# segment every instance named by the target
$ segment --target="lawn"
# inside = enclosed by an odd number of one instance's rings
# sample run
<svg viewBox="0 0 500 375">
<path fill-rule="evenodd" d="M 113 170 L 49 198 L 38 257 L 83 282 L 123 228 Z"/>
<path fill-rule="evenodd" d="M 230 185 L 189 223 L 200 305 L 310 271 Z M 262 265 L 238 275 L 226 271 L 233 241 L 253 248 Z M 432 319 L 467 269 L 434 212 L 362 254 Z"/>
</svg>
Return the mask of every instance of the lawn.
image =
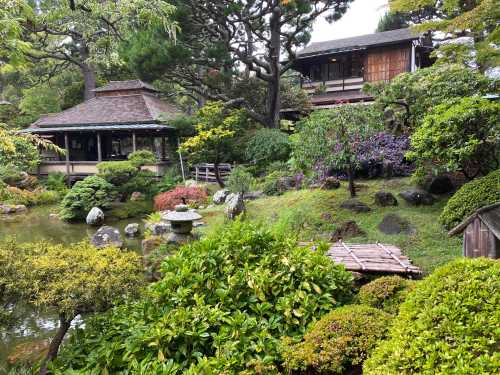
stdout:
<svg viewBox="0 0 500 375">
<path fill-rule="evenodd" d="M 357 198 L 371 207 L 373 211 L 366 213 L 356 213 L 340 208 L 340 204 L 349 197 L 344 183 L 340 189 L 331 191 L 313 190 L 290 191 L 279 197 L 267 197 L 247 203 L 247 214 L 245 219 L 261 223 L 275 231 L 296 235 L 298 240 L 329 240 L 331 234 L 343 221 L 354 220 L 366 233 L 366 237 L 351 238 L 345 242 L 379 242 L 395 244 L 400 247 L 407 256 L 427 274 L 437 267 L 461 255 L 461 238 L 450 238 L 437 220 L 448 198 L 441 198 L 433 206 L 413 207 L 408 205 L 398 196 L 399 206 L 382 208 L 374 205 L 373 198 L 374 193 L 380 190 L 391 191 L 394 195 L 412 186 L 409 178 L 398 179 L 361 181 L 362 187 Z M 387 213 L 396 213 L 410 222 L 416 229 L 416 235 L 385 235 L 376 228 Z M 214 231 L 221 230 L 225 220 L 222 206 L 200 211 L 208 225 L 204 231 Z"/>
</svg>

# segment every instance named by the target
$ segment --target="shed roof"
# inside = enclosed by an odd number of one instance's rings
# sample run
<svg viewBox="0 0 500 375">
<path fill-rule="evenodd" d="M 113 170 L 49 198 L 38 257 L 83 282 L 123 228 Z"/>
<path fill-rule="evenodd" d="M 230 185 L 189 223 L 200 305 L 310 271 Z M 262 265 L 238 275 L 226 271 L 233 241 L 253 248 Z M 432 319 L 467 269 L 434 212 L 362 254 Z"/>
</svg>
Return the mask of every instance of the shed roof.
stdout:
<svg viewBox="0 0 500 375">
<path fill-rule="evenodd" d="M 448 234 L 452 236 L 463 232 L 466 228 L 474 219 L 479 218 L 498 239 L 500 239 L 500 202 L 481 208 L 475 212 L 467 218 L 460 224 L 451 230 Z"/>
<path fill-rule="evenodd" d="M 149 131 L 169 131 L 175 129 L 174 127 L 155 123 L 150 123 L 148 124 L 96 124 L 81 126 L 62 126 L 54 127 L 32 128 L 28 128 L 21 131 L 22 132 L 41 134 L 48 134 L 56 132 L 77 132 L 110 131 L 138 131 L 142 130 Z"/>
<path fill-rule="evenodd" d="M 404 29 L 399 29 L 376 33 L 353 37 L 326 41 L 313 43 L 303 49 L 297 53 L 297 58 L 299 59 L 321 54 L 343 52 L 370 47 L 373 47 L 394 44 L 398 42 L 409 41 L 418 39 L 422 36 L 409 28 L 402 28 Z"/>
<path fill-rule="evenodd" d="M 157 90 L 153 86 L 138 79 L 134 80 L 118 81 L 111 81 L 105 85 L 101 87 L 97 88 L 92 91 L 96 92 L 119 91 L 128 90 L 136 90 L 145 89 L 150 91 L 157 92 Z"/>
</svg>

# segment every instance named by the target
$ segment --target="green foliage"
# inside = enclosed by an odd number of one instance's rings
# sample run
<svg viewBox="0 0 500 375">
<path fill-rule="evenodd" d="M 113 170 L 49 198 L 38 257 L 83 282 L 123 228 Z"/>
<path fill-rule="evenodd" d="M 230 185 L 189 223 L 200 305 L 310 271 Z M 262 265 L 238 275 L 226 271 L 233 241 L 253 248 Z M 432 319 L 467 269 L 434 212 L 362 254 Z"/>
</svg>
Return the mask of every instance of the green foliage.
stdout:
<svg viewBox="0 0 500 375">
<path fill-rule="evenodd" d="M 351 305 L 336 309 L 323 317 L 311 327 L 305 335 L 303 341 L 297 344 L 290 345 L 290 341 L 285 341 L 284 358 L 286 367 L 290 370 L 301 370 L 301 373 L 328 374 L 344 374 L 349 373 L 361 365 L 369 353 L 373 350 L 380 340 L 384 339 L 391 322 L 391 316 L 375 308 L 359 305 Z"/>
<path fill-rule="evenodd" d="M 279 360 L 278 347 L 280 337 L 286 335 L 294 337 L 302 334 L 309 323 L 319 319 L 322 315 L 350 298 L 352 276 L 322 253 L 323 247 L 314 253 L 306 248 L 297 248 L 293 239 L 274 237 L 269 231 L 251 225 L 237 222 L 218 233 L 180 248 L 178 252 L 165 259 L 162 267 L 163 279 L 151 286 L 149 294 L 141 302 L 115 309 L 108 314 L 89 321 L 85 329 L 73 335 L 60 367 L 79 371 L 96 370 L 117 373 L 121 371 L 137 372 L 147 367 L 149 373 L 187 374 L 214 373 L 237 373 L 261 365 L 270 368 Z"/>
<path fill-rule="evenodd" d="M 111 208 L 109 212 L 109 216 L 117 219 L 122 220 L 130 218 L 137 218 L 149 214 L 153 209 L 153 205 L 152 200 L 148 199 L 143 200 L 133 201 L 129 200 L 121 203 Z"/>
<path fill-rule="evenodd" d="M 180 175 L 178 170 L 174 168 L 169 168 L 165 173 L 161 180 L 157 185 L 157 188 L 159 192 L 166 192 L 172 190 L 178 185 L 182 182 L 182 176 Z"/>
<path fill-rule="evenodd" d="M 459 259 L 440 268 L 427 278 L 419 282 L 415 289 L 401 306 L 399 314 L 389 332 L 389 339 L 376 348 L 364 365 L 364 373 L 372 375 L 411 374 L 491 374 L 497 372 L 500 358 L 498 343 L 500 339 L 498 327 L 500 308 L 500 263 L 496 260 L 483 259 Z"/>
<path fill-rule="evenodd" d="M 488 175 L 470 182 L 461 187 L 452 197 L 448 202 L 443 211 L 439 219 L 442 224 L 449 229 L 459 224 L 460 222 L 480 208 L 495 203 L 500 202 L 500 168 Z"/>
<path fill-rule="evenodd" d="M 291 189 L 295 187 L 295 182 L 287 171 L 274 171 L 265 176 L 261 186 L 263 193 L 269 196 L 280 195 Z"/>
<path fill-rule="evenodd" d="M 394 114 L 394 124 L 391 125 L 394 131 L 410 132 L 416 129 L 430 109 L 437 105 L 454 98 L 468 97 L 476 95 L 482 95 L 493 89 L 493 82 L 479 72 L 457 65 L 437 65 L 427 68 L 419 69 L 415 72 L 400 74 L 388 83 L 384 83 L 372 85 L 368 85 L 363 89 L 373 94 L 379 107 L 392 110 Z M 398 102 L 405 104 L 403 105 L 394 104 Z"/>
<path fill-rule="evenodd" d="M 128 160 L 137 168 L 139 168 L 145 165 L 150 164 L 154 164 L 158 161 L 154 153 L 148 150 L 138 150 L 128 155 Z"/>
<path fill-rule="evenodd" d="M 42 188 L 37 188 L 33 190 L 22 189 L 10 186 L 2 186 L 0 181 L 0 202 L 15 205 L 36 206 L 56 203 L 60 200 L 61 196 L 57 191 L 49 191 Z"/>
<path fill-rule="evenodd" d="M 0 166 L 11 169 L 26 172 L 34 172 L 40 161 L 39 152 L 35 144 L 34 144 L 27 138 L 21 136 L 13 135 L 8 138 L 12 143 L 11 153 L 0 145 Z"/>
<path fill-rule="evenodd" d="M 236 166 L 231 172 L 226 185 L 229 190 L 234 193 L 241 193 L 243 194 L 249 191 L 254 181 L 252 175 L 247 171 L 245 167 L 241 166 Z"/>
<path fill-rule="evenodd" d="M 113 193 L 114 187 L 104 179 L 98 176 L 89 176 L 82 181 L 78 181 L 66 195 L 61 203 L 60 217 L 64 220 L 70 221 L 81 220 L 85 219 L 88 212 L 94 207 L 98 207 L 104 210 L 110 208 L 113 200 Z"/>
<path fill-rule="evenodd" d="M 159 192 L 157 184 L 155 182 L 156 176 L 154 172 L 147 170 L 138 171 L 136 175 L 132 177 L 125 183 L 121 185 L 117 186 L 117 190 L 121 193 L 125 194 L 126 196 L 130 196 L 134 192 L 139 192 L 145 195 L 146 199 L 149 199 L 154 196 Z"/>
<path fill-rule="evenodd" d="M 59 93 L 53 88 L 48 85 L 40 85 L 27 89 L 23 90 L 23 96 L 19 106 L 21 113 L 24 117 L 23 121 L 27 125 L 37 120 L 42 114 L 57 113 L 61 111 L 61 102 Z"/>
<path fill-rule="evenodd" d="M 112 161 L 102 162 L 97 165 L 98 172 L 98 176 L 101 177 L 109 183 L 118 187 L 126 182 L 131 178 L 137 174 L 138 170 L 136 166 L 130 161 L 124 161 Z"/>
<path fill-rule="evenodd" d="M 500 161 L 500 103 L 476 97 L 467 97 L 448 101 L 435 107 L 424 118 L 421 125 L 411 137 L 411 144 L 412 150 L 408 153 L 408 157 L 415 159 L 417 163 L 417 167 L 423 170 L 430 164 L 439 171 L 462 171 L 466 176 L 473 177 L 477 175 L 485 175 L 493 169 L 498 168 Z"/>
<path fill-rule="evenodd" d="M 391 314 L 395 314 L 398 312 L 399 306 L 405 299 L 410 291 L 412 291 L 416 285 L 414 281 L 402 278 L 398 276 L 382 276 L 361 287 L 357 297 L 357 302 L 361 304 L 380 309 Z"/>
<path fill-rule="evenodd" d="M 48 190 L 55 191 L 63 195 L 65 195 L 66 194 L 68 190 L 67 179 L 65 174 L 61 172 L 52 172 L 50 173 L 49 173 L 44 183 L 45 186 Z"/>
<path fill-rule="evenodd" d="M 396 12 L 386 12 L 380 19 L 377 26 L 376 32 L 381 32 L 404 28 L 408 27 L 408 23 L 409 19 L 404 13 Z"/>
<path fill-rule="evenodd" d="M 246 147 L 246 155 L 247 159 L 261 167 L 264 167 L 275 161 L 287 161 L 290 155 L 291 149 L 291 144 L 288 135 L 276 129 L 269 129 L 265 128 L 256 131 L 254 135 L 249 140 Z"/>
</svg>

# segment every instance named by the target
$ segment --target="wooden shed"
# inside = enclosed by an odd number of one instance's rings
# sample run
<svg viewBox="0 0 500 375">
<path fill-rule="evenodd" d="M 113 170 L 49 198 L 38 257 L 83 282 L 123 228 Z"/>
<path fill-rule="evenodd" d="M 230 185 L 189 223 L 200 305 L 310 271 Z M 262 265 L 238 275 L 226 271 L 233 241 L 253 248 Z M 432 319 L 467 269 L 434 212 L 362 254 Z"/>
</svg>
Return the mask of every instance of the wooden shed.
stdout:
<svg viewBox="0 0 500 375">
<path fill-rule="evenodd" d="M 484 207 L 478 210 L 449 232 L 450 237 L 451 236 L 463 233 L 463 255 L 470 258 L 485 257 L 496 259 L 500 258 L 500 202 L 498 203 Z"/>
</svg>

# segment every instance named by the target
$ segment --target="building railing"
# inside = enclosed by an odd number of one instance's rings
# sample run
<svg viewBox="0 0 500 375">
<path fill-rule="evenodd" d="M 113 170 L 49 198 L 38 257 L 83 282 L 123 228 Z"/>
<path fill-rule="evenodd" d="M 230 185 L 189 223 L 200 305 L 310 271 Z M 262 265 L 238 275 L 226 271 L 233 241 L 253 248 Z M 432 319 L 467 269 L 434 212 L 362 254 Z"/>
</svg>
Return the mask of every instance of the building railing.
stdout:
<svg viewBox="0 0 500 375">
<path fill-rule="evenodd" d="M 350 90 L 359 90 L 363 87 L 364 83 L 364 77 L 349 77 L 344 79 L 319 81 L 301 80 L 301 88 L 311 95 L 318 94 L 334 92 L 338 92 Z"/>
</svg>

